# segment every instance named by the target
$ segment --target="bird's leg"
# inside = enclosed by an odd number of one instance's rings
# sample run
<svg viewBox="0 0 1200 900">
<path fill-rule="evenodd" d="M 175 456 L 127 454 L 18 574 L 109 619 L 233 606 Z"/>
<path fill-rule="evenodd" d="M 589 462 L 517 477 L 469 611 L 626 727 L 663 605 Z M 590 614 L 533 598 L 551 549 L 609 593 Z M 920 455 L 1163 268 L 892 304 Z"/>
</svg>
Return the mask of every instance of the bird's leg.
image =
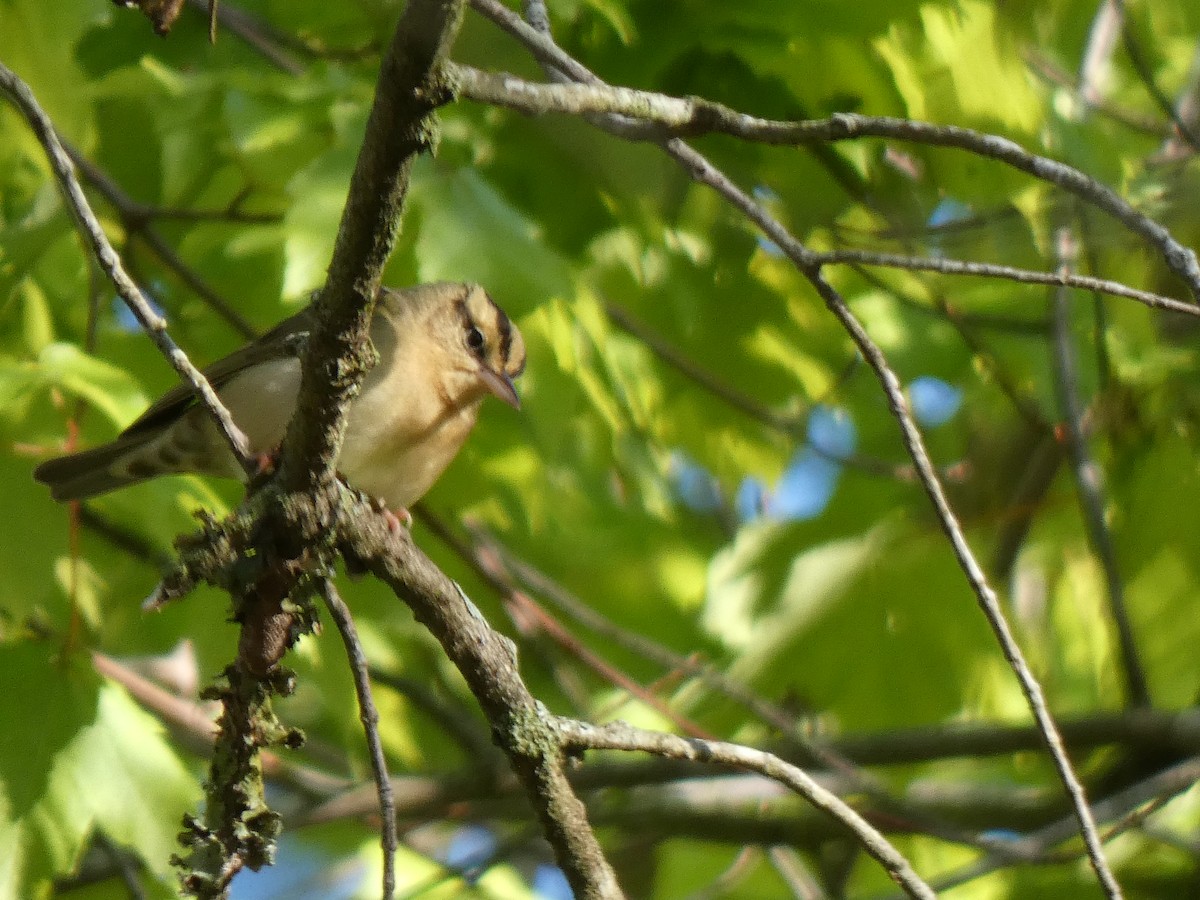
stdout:
<svg viewBox="0 0 1200 900">
<path fill-rule="evenodd" d="M 276 445 L 272 450 L 255 454 L 252 458 L 255 466 L 255 470 L 250 479 L 250 483 L 255 486 L 261 486 L 277 469 L 280 455 L 281 445 Z"/>
<path fill-rule="evenodd" d="M 397 511 L 393 511 L 385 508 L 384 512 L 388 522 L 389 528 L 394 532 L 398 532 L 402 527 L 410 531 L 413 523 L 413 516 L 407 508 L 402 507 Z"/>
<path fill-rule="evenodd" d="M 403 507 L 397 510 L 390 509 L 384 501 L 350 485 L 344 475 L 338 471 L 337 477 L 343 486 L 355 494 L 361 500 L 366 502 L 374 512 L 380 514 L 385 518 L 390 532 L 397 533 L 402 528 L 411 530 L 413 517 L 407 508 Z"/>
<path fill-rule="evenodd" d="M 395 534 L 402 528 L 411 530 L 413 519 L 412 515 L 407 508 L 402 507 L 398 510 L 394 511 L 387 507 L 385 503 L 377 498 L 370 497 L 371 506 L 385 517 L 390 531 Z"/>
<path fill-rule="evenodd" d="M 411 530 L 413 522 L 413 516 L 407 508 L 402 507 L 397 511 L 393 511 L 385 506 L 382 510 L 388 524 L 389 530 L 394 533 L 398 533 L 402 529 Z"/>
<path fill-rule="evenodd" d="M 280 448 L 276 447 L 273 451 L 256 454 L 254 458 L 256 469 L 255 477 L 258 478 L 272 474 L 276 470 Z"/>
</svg>

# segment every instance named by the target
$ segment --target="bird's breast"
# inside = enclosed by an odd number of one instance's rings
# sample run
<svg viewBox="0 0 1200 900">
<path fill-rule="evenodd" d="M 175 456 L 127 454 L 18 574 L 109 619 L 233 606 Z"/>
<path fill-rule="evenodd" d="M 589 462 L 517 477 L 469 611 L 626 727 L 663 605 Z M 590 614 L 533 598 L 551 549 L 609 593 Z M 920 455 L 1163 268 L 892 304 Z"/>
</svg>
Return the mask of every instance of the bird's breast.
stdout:
<svg viewBox="0 0 1200 900">
<path fill-rule="evenodd" d="M 353 486 L 384 501 L 389 508 L 397 510 L 408 506 L 424 495 L 449 464 L 462 446 L 476 421 L 479 401 L 455 404 L 429 384 L 422 383 L 418 374 L 392 370 L 370 380 L 350 410 L 338 468 Z"/>
</svg>

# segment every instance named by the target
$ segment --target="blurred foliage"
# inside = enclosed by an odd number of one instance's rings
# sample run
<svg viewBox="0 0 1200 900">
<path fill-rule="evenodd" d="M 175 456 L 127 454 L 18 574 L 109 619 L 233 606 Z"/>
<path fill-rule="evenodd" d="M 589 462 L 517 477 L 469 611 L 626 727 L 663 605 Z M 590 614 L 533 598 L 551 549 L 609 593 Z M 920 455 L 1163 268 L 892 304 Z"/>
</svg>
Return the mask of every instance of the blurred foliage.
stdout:
<svg viewBox="0 0 1200 900">
<path fill-rule="evenodd" d="M 481 526 L 611 620 L 686 655 L 698 653 L 824 733 L 974 721 L 1027 722 L 1027 710 L 920 488 L 902 476 L 907 457 L 878 385 L 806 281 L 738 215 L 649 146 L 628 144 L 561 116 L 533 119 L 464 102 L 445 109 L 439 155 L 419 163 L 388 281 L 480 280 L 522 327 L 529 348 L 521 414 L 490 403 L 468 447 L 427 499 L 437 515 Z M 88 509 L 129 540 L 85 526 L 30 479 L 37 460 L 109 439 L 173 381 L 172 371 L 115 306 L 112 289 L 94 273 L 54 188 L 43 153 L 13 109 L 0 104 L 0 477 L 6 502 L 0 537 L 0 898 L 42 897 L 82 864 L 94 833 L 137 856 L 148 896 L 174 895 L 167 860 L 181 813 L 196 806 L 204 766 L 114 684 L 96 679 L 88 651 L 128 658 L 163 654 L 190 638 L 201 680 L 214 676 L 236 652 L 223 597 L 206 590 L 151 617 L 138 612 L 175 534 L 193 529 L 192 511 L 235 505 L 238 486 L 177 477 L 94 500 Z M 227 29 L 209 46 L 204 16 L 190 6 L 166 40 L 106 0 L 0 0 L 0 59 L 28 82 L 66 140 L 138 202 L 168 211 L 148 222 L 196 273 L 258 331 L 295 310 L 322 281 L 370 101 L 378 57 L 402 5 L 398 0 L 226 0 L 296 63 L 288 72 Z M 1043 73 L 1078 71 L 1098 2 L 922 2 L 550 0 L 556 37 L 611 83 L 713 98 L 755 115 L 796 118 L 842 110 L 915 118 L 995 132 L 1087 171 L 1161 219 L 1186 243 L 1200 235 L 1194 158 L 1162 159 L 1163 139 L 1079 104 L 1073 86 Z M 980 559 L 1003 561 L 992 574 L 1057 712 L 1118 710 L 1126 698 L 1101 569 L 1087 541 L 1068 465 L 1031 502 L 1022 498 L 1038 441 L 1013 399 L 1058 422 L 1048 290 L 1010 283 L 841 268 L 829 274 L 913 391 L 936 463 L 956 473 L 950 491 Z M 1155 704 L 1186 706 L 1200 691 L 1200 485 L 1195 327 L 1126 301 L 1071 295 L 1071 332 L 1095 458 L 1105 476 L 1106 514 Z M 972 154 L 867 140 L 801 151 L 709 137 L 694 142 L 812 247 L 859 246 L 1054 269 L 1054 229 L 1075 228 L 1087 272 L 1182 297 L 1160 261 L 1112 223 L 1023 175 Z M 329 629 L 291 655 L 302 686 L 280 713 L 309 733 L 312 747 L 293 756 L 361 780 L 369 770 L 339 638 Z M 193 359 L 205 363 L 235 348 L 243 337 L 156 254 L 135 222 L 93 193 L 103 223 Z M 361 580 L 343 586 L 376 664 L 435 686 L 447 700 L 470 709 L 464 687 L 405 609 L 377 585 Z M 733 871 L 739 847 L 667 838 L 648 823 L 646 833 L 607 834 L 636 896 L 685 897 Z M 523 674 L 554 711 L 672 726 L 545 636 L 524 636 Z M 1185 87 L 1200 32 L 1200 5 L 1184 0 L 1132 4 L 1133 30 L 1161 87 L 1172 97 Z M 446 776 L 473 762 L 409 701 L 381 687 L 382 731 L 394 773 Z M 1137 833 L 1112 844 L 1112 859 L 1131 896 L 1184 897 L 1198 882 L 1196 855 Z M 377 896 L 375 836 L 366 826 L 310 828 L 283 849 L 302 859 L 349 860 L 359 896 Z M 1070 863 L 993 873 L 953 897 L 1095 897 L 1089 871 Z M 744 709 L 705 687 L 664 682 L 662 697 L 713 735 L 752 740 L 765 731 Z M 704 389 L 605 314 L 611 303 L 712 376 L 795 426 L 776 427 Z M 470 11 L 453 57 L 487 68 L 541 77 L 522 49 Z M 947 773 L 974 783 L 1055 786 L 1049 768 L 1020 759 L 971 767 L 935 763 L 894 774 L 898 785 Z M 468 889 L 434 861 L 454 828 L 437 825 L 401 857 L 401 886 L 439 883 L 427 896 L 462 896 Z M 499 598 L 419 521 L 415 537 L 503 631 L 518 636 Z M 1107 102 L 1137 118 L 1161 117 L 1124 53 L 1116 52 L 1101 90 Z M 481 897 L 529 897 L 541 863 L 513 855 L 476 884 Z M 899 845 L 930 876 L 965 862 L 964 849 L 917 836 Z M 649 659 L 581 630 L 593 650 L 646 685 L 666 674 Z M 720 897 L 783 897 L 784 883 L 758 858 Z M 1192 794 L 1167 807 L 1158 828 L 1194 842 L 1198 811 Z M 850 872 L 850 895 L 887 889 L 886 877 L 865 861 Z M 838 452 L 819 445 L 812 411 L 843 422 Z M 113 879 L 58 894 L 91 899 L 127 896 Z M 243 896 L 300 896 L 294 881 L 247 891 Z M 204 221 L 168 214 L 186 209 L 230 212 Z"/>
</svg>

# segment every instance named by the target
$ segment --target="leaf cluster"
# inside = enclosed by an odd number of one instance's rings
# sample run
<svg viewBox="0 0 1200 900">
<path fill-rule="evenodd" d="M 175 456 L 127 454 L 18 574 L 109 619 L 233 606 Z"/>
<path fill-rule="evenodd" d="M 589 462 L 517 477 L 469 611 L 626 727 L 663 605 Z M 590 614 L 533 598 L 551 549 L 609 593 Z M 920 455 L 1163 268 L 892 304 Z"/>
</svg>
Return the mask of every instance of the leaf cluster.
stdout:
<svg viewBox="0 0 1200 900">
<path fill-rule="evenodd" d="M 649 144 L 618 140 L 573 117 L 534 118 L 462 100 L 444 109 L 438 154 L 417 164 L 387 284 L 476 279 L 516 319 L 529 347 L 520 415 L 494 403 L 418 518 L 415 539 L 518 647 L 531 692 L 556 712 L 762 744 L 943 726 L 1028 723 L 1026 706 L 911 467 L 887 402 L 844 331 L 799 271 L 740 215 Z M 193 682 L 220 674 L 238 641 L 222 594 L 207 589 L 150 617 L 138 611 L 197 509 L 224 514 L 238 501 L 238 486 L 181 477 L 148 483 L 72 510 L 55 507 L 29 474 L 41 458 L 110 439 L 176 378 L 95 272 L 52 183 L 42 150 L 10 107 L 0 107 L 0 479 L 7 508 L 0 535 L 0 896 L 119 897 L 111 859 L 135 859 L 148 896 L 173 896 L 169 859 L 182 814 L 195 808 L 206 763 L 204 739 L 148 715 L 125 686 L 93 672 L 91 653 L 146 670 L 186 639 Z M 1110 606 L 1115 569 L 1154 707 L 1186 709 L 1200 690 L 1200 536 L 1196 324 L 1122 300 L 1068 292 L 1066 321 L 1055 324 L 1057 292 L 1042 286 L 843 265 L 826 273 L 908 386 L 931 377 L 961 393 L 961 409 L 925 434 L 961 520 L 1059 717 L 1127 708 L 1128 668 Z M 323 282 L 370 104 L 378 59 L 401 8 L 398 1 L 221 0 L 247 17 L 208 44 L 208 18 L 189 6 L 164 41 L 140 17 L 98 0 L 0 0 L 0 59 L 29 82 L 66 141 L 120 191 L 115 197 L 84 174 L 108 232 L 192 359 L 204 364 L 295 311 Z M 1099 106 L 1083 105 L 1074 74 L 1088 50 L 1095 4 L 939 0 L 875 3 L 578 0 L 550 4 L 556 39 L 611 84 L 706 98 L 764 118 L 794 119 L 860 111 L 995 132 L 1095 176 L 1192 245 L 1200 237 L 1193 152 L 1167 153 L 1173 131 L 1126 54 L 1112 54 Z M 710 135 L 693 143 L 813 249 L 863 248 L 1056 270 L 1061 228 L 1076 236 L 1078 271 L 1183 298 L 1186 293 L 1159 259 L 1103 215 L 1027 176 L 971 153 L 874 139 L 793 149 Z M 527 898 L 548 855 L 535 843 L 462 681 L 427 634 L 379 583 L 346 580 L 342 586 L 375 669 L 382 738 L 393 773 L 429 795 L 402 811 L 413 826 L 399 861 L 404 888 Z M 758 845 L 791 844 L 820 878 L 858 897 L 890 884 L 789 798 L 718 793 L 719 804 L 643 774 L 592 795 L 592 812 L 630 896 L 785 896 L 787 880 Z M 979 858 L 987 838 L 1032 832 L 1065 814 L 1052 768 L 1031 746 L 1017 754 L 915 759 L 871 771 L 903 808 L 900 848 L 930 879 Z M 276 712 L 310 738 L 273 777 L 293 822 L 317 822 L 282 844 L 304 866 L 355 854 L 361 869 L 378 865 L 372 828 L 321 811 L 338 789 L 370 780 L 359 719 L 339 639 L 330 628 L 295 651 L 298 690 Z M 1109 847 L 1129 896 L 1183 896 L 1197 884 L 1197 797 L 1188 791 Z M 1127 27 L 1171 97 L 1187 88 L 1200 22 L 1194 3 L 1151 0 L 1132 13 Z M 960 896 L 1092 896 L 1091 875 L 1067 845 L 1057 865 L 1000 867 Z M 1099 797 L 1138 783 L 1185 753 L 1112 741 L 1075 759 Z M 469 14 L 452 55 L 459 62 L 540 81 L 537 64 L 482 17 Z M 1111 554 L 1100 553 L 1064 436 L 1063 388 L 1078 398 Z M 469 886 L 444 864 L 463 820 L 487 823 L 492 843 Z M 629 634 L 718 671 L 761 701 L 757 712 L 712 680 L 646 651 Z M 832 459 L 813 424 L 825 415 L 852 423 Z M 533 608 L 498 587 L 480 560 L 495 562 Z M 1064 383 L 1056 326 L 1074 351 L 1076 373 Z M 955 831 L 908 828 L 914 807 Z M 563 598 L 579 597 L 599 618 L 573 616 Z M 262 896 L 294 896 L 277 881 Z"/>
</svg>

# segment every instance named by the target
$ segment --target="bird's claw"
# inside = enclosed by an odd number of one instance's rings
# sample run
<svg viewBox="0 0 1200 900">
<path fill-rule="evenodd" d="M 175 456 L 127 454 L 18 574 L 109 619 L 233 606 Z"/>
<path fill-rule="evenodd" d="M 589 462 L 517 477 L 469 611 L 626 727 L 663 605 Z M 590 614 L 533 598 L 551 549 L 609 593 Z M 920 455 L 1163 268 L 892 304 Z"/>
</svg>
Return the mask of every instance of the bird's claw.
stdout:
<svg viewBox="0 0 1200 900">
<path fill-rule="evenodd" d="M 254 460 L 257 469 L 256 476 L 260 477 L 272 474 L 275 470 L 277 463 L 277 451 L 259 453 L 255 455 Z"/>
<path fill-rule="evenodd" d="M 406 508 L 402 507 L 398 510 L 394 511 L 387 507 L 382 501 L 372 497 L 372 506 L 385 517 L 390 533 L 399 533 L 401 529 L 411 530 L 413 521 L 412 513 Z"/>
</svg>

